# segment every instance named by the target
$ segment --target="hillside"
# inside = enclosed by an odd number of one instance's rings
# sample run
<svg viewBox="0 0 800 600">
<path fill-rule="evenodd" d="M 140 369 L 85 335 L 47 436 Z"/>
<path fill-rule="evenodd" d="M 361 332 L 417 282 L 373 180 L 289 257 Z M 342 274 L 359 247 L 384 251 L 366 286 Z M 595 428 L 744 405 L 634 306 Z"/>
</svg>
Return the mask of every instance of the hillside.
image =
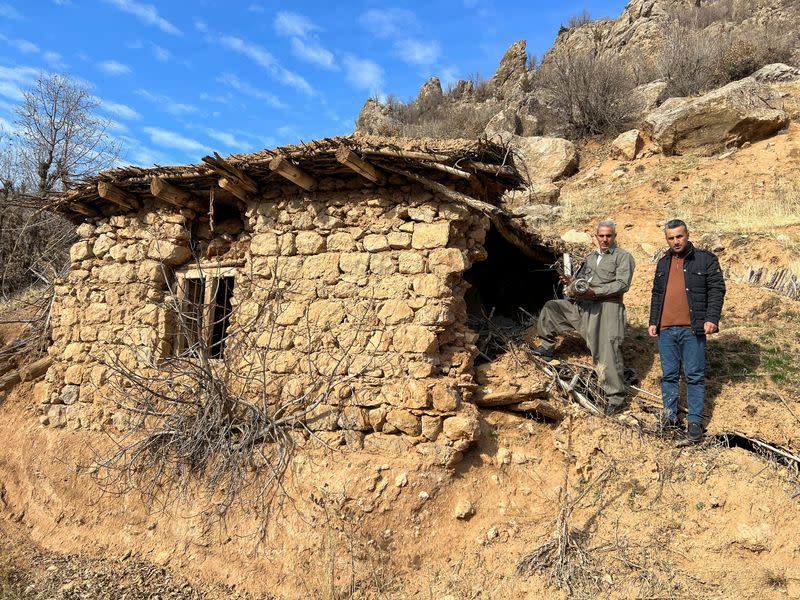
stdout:
<svg viewBox="0 0 800 600">
<path fill-rule="evenodd" d="M 386 599 L 649 598 L 800 598 L 800 303 L 796 296 L 800 266 L 800 81 L 743 83 L 772 111 L 778 104 L 785 120 L 765 134 L 749 123 L 741 135 L 665 152 L 663 140 L 643 126 L 634 156 L 621 158 L 608 133 L 552 142 L 537 163 L 534 142 L 521 141 L 558 121 L 527 110 L 541 102 L 518 92 L 513 72 L 525 78 L 525 47 L 517 44 L 492 80 L 497 86 L 477 103 L 466 82 L 456 94 L 459 119 L 477 106 L 476 122 L 508 109 L 492 134 L 524 151 L 513 157 L 530 170 L 527 189 L 507 194 L 503 206 L 548 239 L 567 238 L 574 254 L 587 254 L 594 223 L 608 217 L 618 222 L 619 244 L 634 255 L 637 265 L 633 286 L 625 298 L 628 327 L 623 352 L 638 379 L 624 414 L 613 418 L 591 415 L 577 405 L 563 405 L 560 420 L 502 409 L 480 409 L 478 439 L 454 467 L 437 466 L 405 437 L 375 434 L 377 442 L 360 449 L 339 432 L 297 441 L 282 489 L 266 503 L 258 484 L 246 489 L 234 510 L 218 520 L 198 489 L 125 489 L 103 478 L 92 461 L 113 451 L 117 441 L 102 428 L 43 427 L 33 382 L 21 382 L 0 399 L 0 599 L 27 600 L 94 598 Z M 708 348 L 708 425 L 704 443 L 688 447 L 658 426 L 660 368 L 655 343 L 646 333 L 654 260 L 664 246 L 662 224 L 675 216 L 688 221 L 692 241 L 718 254 L 729 286 L 719 333 L 710 338 Z M 590 38 L 603 55 L 645 54 L 677 0 L 634 0 L 618 20 L 582 24 L 560 34 L 549 60 Z M 753 14 L 729 27 L 736 36 L 775 16 L 791 20 L 796 2 L 756 2 Z M 579 338 L 566 336 L 558 346 L 558 360 L 588 363 L 589 353 Z M 418 106 L 390 109 L 366 103 L 388 128 L 397 126 L 394 109 L 419 117 Z M 704 29 L 720 27 L 709 6 L 735 16 L 739 2 L 710 1 Z M 22 333 L 18 326 L 0 327 L 0 343 L 7 345 Z M 433 94 L 433 108 L 442 106 L 437 82 L 424 88 L 420 98 Z M 775 273 L 785 275 L 780 291 L 766 287 Z M 510 382 L 531 374 L 520 366 L 506 374 Z M 18 303 L 3 305 L 5 315 L 20 310 Z M 534 269 L 518 277 L 538 277 Z"/>
</svg>

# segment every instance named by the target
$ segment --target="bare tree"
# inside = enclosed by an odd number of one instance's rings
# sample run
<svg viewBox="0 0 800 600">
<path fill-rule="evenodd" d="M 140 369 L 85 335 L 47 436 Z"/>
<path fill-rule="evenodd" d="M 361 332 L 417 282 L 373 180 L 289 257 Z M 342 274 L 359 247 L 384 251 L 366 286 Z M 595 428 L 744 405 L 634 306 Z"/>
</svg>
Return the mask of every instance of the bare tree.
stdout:
<svg viewBox="0 0 800 600">
<path fill-rule="evenodd" d="M 2 266 L 0 292 L 5 295 L 40 280 L 51 281 L 53 274 L 63 269 L 73 234 L 72 227 L 61 215 L 50 210 L 47 198 L 49 193 L 66 189 L 74 181 L 112 165 L 119 157 L 120 144 L 108 134 L 109 121 L 95 114 L 99 102 L 77 83 L 62 75 L 42 75 L 30 89 L 24 92 L 22 101 L 15 111 L 17 116 L 13 131 L 0 133 L 0 262 Z"/>
<path fill-rule="evenodd" d="M 21 105 L 16 108 L 18 133 L 22 155 L 28 177 L 34 175 L 37 193 L 43 195 L 54 190 L 67 188 L 71 182 L 112 165 L 119 157 L 119 144 L 108 135 L 109 121 L 94 114 L 100 103 L 74 82 L 61 74 L 39 78 L 33 88 L 25 93 Z"/>
</svg>

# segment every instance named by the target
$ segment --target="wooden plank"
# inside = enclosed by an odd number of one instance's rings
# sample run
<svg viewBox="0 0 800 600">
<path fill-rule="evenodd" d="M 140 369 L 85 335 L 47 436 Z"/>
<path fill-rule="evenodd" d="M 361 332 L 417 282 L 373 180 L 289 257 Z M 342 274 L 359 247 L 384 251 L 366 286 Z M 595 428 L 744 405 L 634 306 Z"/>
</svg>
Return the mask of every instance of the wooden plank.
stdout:
<svg viewBox="0 0 800 600">
<path fill-rule="evenodd" d="M 139 205 L 135 197 L 127 192 L 108 182 L 101 181 L 97 185 L 97 191 L 99 196 L 104 199 L 112 202 L 124 208 L 131 209 L 138 209 Z"/>
<path fill-rule="evenodd" d="M 191 193 L 170 184 L 160 177 L 153 177 L 151 180 L 150 191 L 153 196 L 165 202 L 181 208 L 189 208 L 198 212 L 203 212 L 204 208 L 194 197 Z"/>
<path fill-rule="evenodd" d="M 335 155 L 338 162 L 356 172 L 365 178 L 377 184 L 381 184 L 385 181 L 384 177 L 376 167 L 370 163 L 362 159 L 354 152 L 345 146 L 340 146 L 337 150 Z"/>
<path fill-rule="evenodd" d="M 220 188 L 230 193 L 244 202 L 248 202 L 248 192 L 232 180 L 223 177 L 218 180 L 218 184 Z"/>
<path fill-rule="evenodd" d="M 202 158 L 203 162 L 207 164 L 210 168 L 234 185 L 252 194 L 258 193 L 258 186 L 255 181 L 240 169 L 232 165 L 220 156 L 218 153 L 214 152 L 214 157 L 206 156 Z"/>
<path fill-rule="evenodd" d="M 311 176 L 298 167 L 289 162 L 285 157 L 278 155 L 270 161 L 269 168 L 274 172 L 294 183 L 306 191 L 314 191 L 317 187 L 317 181 Z"/>
<path fill-rule="evenodd" d="M 45 374 L 53 362 L 53 358 L 48 356 L 37 361 L 20 369 L 20 377 L 22 382 L 32 381 Z"/>
</svg>

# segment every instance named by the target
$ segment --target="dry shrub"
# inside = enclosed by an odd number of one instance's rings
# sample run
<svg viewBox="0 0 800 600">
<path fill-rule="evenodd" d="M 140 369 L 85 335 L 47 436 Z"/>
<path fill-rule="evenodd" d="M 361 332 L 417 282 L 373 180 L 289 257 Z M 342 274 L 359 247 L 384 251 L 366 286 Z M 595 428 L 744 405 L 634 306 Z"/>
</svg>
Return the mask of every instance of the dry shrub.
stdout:
<svg viewBox="0 0 800 600">
<path fill-rule="evenodd" d="M 258 305 L 258 313 L 232 322 L 214 291 L 211 305 L 182 296 L 177 282 L 170 284 L 158 306 L 169 324 L 171 347 L 156 352 L 138 345 L 134 339 L 103 362 L 108 370 L 109 400 L 118 406 L 114 421 L 124 433 L 115 439 L 110 451 L 98 450 L 93 464 L 86 467 L 104 491 L 117 494 L 137 492 L 147 506 L 169 510 L 174 503 L 192 502 L 210 523 L 225 518 L 234 507 L 254 515 L 258 523 L 257 542 L 264 539 L 272 506 L 288 497 L 282 484 L 299 438 L 316 437 L 313 421 L 322 418 L 315 410 L 327 412 L 324 405 L 341 403 L 339 393 L 373 366 L 372 347 L 360 352 L 353 349 L 364 334 L 365 322 L 374 307 L 368 302 L 351 308 L 348 318 L 353 330 L 346 336 L 333 334 L 308 313 L 304 317 L 305 335 L 293 341 L 309 353 L 301 376 L 287 383 L 273 377 L 281 341 L 276 322 L 290 304 L 285 297 L 293 291 L 292 284 L 279 278 L 277 265 L 269 279 L 240 277 L 235 284 L 241 289 L 237 302 Z M 207 337 L 199 331 L 220 331 L 220 338 Z M 213 281 L 213 271 L 201 279 Z M 198 260 L 194 268 L 203 272 Z"/>
<path fill-rule="evenodd" d="M 625 124 L 626 100 L 635 83 L 625 66 L 617 60 L 587 52 L 572 52 L 555 56 L 543 65 L 537 74 L 536 83 L 545 90 L 549 97 L 549 107 L 561 120 L 573 136 L 578 137 L 600 134 L 610 134 L 619 132 Z"/>
<path fill-rule="evenodd" d="M 500 106 L 493 101 L 475 102 L 456 101 L 445 96 L 438 102 L 426 101 L 422 106 L 415 102 L 406 104 L 396 101 L 391 105 L 393 115 L 402 125 L 400 135 L 407 137 L 453 138 L 475 138 L 482 134 L 489 120 L 500 110 Z M 481 85 L 480 90 L 486 90 L 489 85 Z M 469 98 L 476 97 L 474 93 Z"/>
<path fill-rule="evenodd" d="M 669 83 L 668 93 L 673 96 L 688 96 L 706 92 L 749 75 L 765 65 L 773 63 L 792 63 L 794 53 L 800 42 L 800 33 L 793 22 L 775 18 L 748 26 L 746 32 L 727 33 L 717 23 L 729 21 L 737 22 L 753 12 L 745 14 L 737 2 L 720 2 L 674 14 L 669 22 L 656 60 L 658 75 Z"/>
</svg>

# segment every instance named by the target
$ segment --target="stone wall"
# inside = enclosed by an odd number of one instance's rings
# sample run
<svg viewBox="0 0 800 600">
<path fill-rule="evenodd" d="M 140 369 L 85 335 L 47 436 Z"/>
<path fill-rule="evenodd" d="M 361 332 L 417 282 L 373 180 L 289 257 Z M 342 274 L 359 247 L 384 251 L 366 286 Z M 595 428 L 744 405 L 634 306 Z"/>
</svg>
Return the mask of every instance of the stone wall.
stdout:
<svg viewBox="0 0 800 600">
<path fill-rule="evenodd" d="M 462 207 L 439 200 L 417 186 L 398 185 L 394 187 L 331 191 L 249 203 L 241 232 L 228 244 L 226 252 L 208 260 L 237 265 L 225 360 L 257 367 L 268 375 L 258 391 L 277 406 L 295 398 L 324 395 L 324 401 L 305 417 L 308 427 L 329 440 L 380 447 L 395 433 L 439 462 L 452 463 L 474 438 L 477 422 L 475 407 L 469 402 L 474 386 L 472 370 L 475 337 L 466 324 L 463 272 L 486 255 L 482 245 L 489 221 Z M 79 226 L 69 277 L 58 286 L 53 316 L 53 344 L 50 350 L 56 361 L 36 393 L 45 405 L 43 423 L 79 427 L 124 426 L 124 419 L 109 397 L 108 372 L 102 363 L 111 357 L 132 368 L 166 358 L 171 354 L 170 317 L 163 308 L 173 270 L 190 261 L 189 236 L 209 242 L 209 226 L 198 226 L 192 213 L 147 206 L 139 213 Z"/>
</svg>

